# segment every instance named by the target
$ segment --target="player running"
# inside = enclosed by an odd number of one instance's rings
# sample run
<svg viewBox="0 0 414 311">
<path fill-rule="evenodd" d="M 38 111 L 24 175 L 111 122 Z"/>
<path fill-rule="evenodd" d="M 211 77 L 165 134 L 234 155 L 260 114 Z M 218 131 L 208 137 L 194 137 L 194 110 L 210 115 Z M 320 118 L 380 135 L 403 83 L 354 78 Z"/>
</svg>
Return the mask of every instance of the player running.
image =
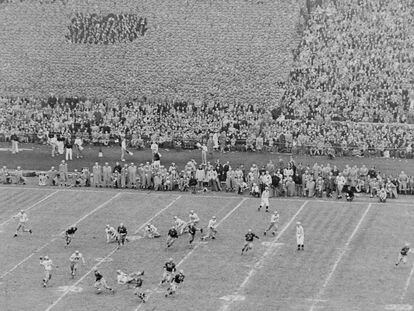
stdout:
<svg viewBox="0 0 414 311">
<path fill-rule="evenodd" d="M 178 239 L 178 233 L 175 227 L 171 227 L 168 232 L 167 242 L 167 248 L 171 247 L 176 240 Z"/>
<path fill-rule="evenodd" d="M 266 210 L 264 211 L 269 212 L 269 199 L 270 193 L 269 188 L 267 185 L 261 195 L 261 202 L 259 206 L 258 210 L 259 212 L 264 205 L 266 209 Z"/>
<path fill-rule="evenodd" d="M 149 223 L 145 226 L 144 231 L 144 237 L 151 238 L 157 238 L 161 236 L 158 231 L 158 230 L 155 226 L 150 223 Z"/>
<path fill-rule="evenodd" d="M 400 250 L 400 252 L 398 256 L 397 262 L 395 264 L 397 267 L 402 261 L 405 265 L 407 261 L 407 257 L 409 253 L 413 253 L 414 251 L 410 249 L 410 245 L 409 243 L 405 243 L 404 247 Z"/>
<path fill-rule="evenodd" d="M 195 214 L 194 210 L 191 210 L 189 214 L 189 224 L 192 223 L 190 224 L 197 225 L 199 223 L 200 219 L 196 213 Z"/>
<path fill-rule="evenodd" d="M 187 226 L 187 223 L 183 220 L 178 217 L 179 216 L 174 216 L 174 223 L 175 229 L 176 229 L 178 234 L 181 235 L 183 234 Z"/>
<path fill-rule="evenodd" d="M 167 290 L 167 292 L 165 295 L 165 297 L 171 296 L 171 295 L 175 294 L 176 291 L 179 285 L 179 284 L 183 283 L 183 282 L 185 278 L 184 271 L 182 270 L 180 270 L 172 279 L 170 286 Z"/>
<path fill-rule="evenodd" d="M 160 285 L 164 284 L 166 282 L 171 282 L 173 276 L 176 270 L 176 266 L 174 262 L 173 263 L 173 258 L 169 258 L 169 259 L 164 265 L 164 270 L 163 274 L 162 279 L 160 282 Z"/>
<path fill-rule="evenodd" d="M 47 256 L 43 256 L 45 257 L 40 257 L 40 265 L 44 267 L 44 274 L 43 283 L 43 287 L 46 287 L 50 280 L 52 276 L 52 272 L 53 266 L 54 266 L 52 260 Z M 56 266 L 55 266 L 56 268 L 58 267 Z"/>
<path fill-rule="evenodd" d="M 114 293 L 114 290 L 110 287 L 107 284 L 106 280 L 97 268 L 98 267 L 94 267 L 93 269 L 95 278 L 95 282 L 94 286 L 97 290 L 97 293 L 101 293 L 103 291 L 101 290 L 107 289 L 112 293 Z"/>
<path fill-rule="evenodd" d="M 256 235 L 256 234 L 252 232 L 252 229 L 249 229 L 247 234 L 245 236 L 246 243 L 242 249 L 241 254 L 242 255 L 246 252 L 247 254 L 247 251 L 252 249 L 253 247 L 253 242 L 255 238 L 258 239 L 260 238 Z"/>
<path fill-rule="evenodd" d="M 216 239 L 215 235 L 217 234 L 217 228 L 218 224 L 217 221 L 216 216 L 213 216 L 210 220 L 207 227 L 209 231 L 208 230 L 208 234 L 202 237 L 201 240 L 212 239 Z"/>
<path fill-rule="evenodd" d="M 83 265 L 87 264 L 86 263 L 84 258 L 82 254 L 77 250 L 70 256 L 69 261 L 70 259 L 70 266 L 71 274 L 72 278 L 74 278 L 77 271 L 79 262 L 82 260 Z"/>
<path fill-rule="evenodd" d="M 277 210 L 275 210 L 271 216 L 269 227 L 264 231 L 264 235 L 266 236 L 267 232 L 273 229 L 272 234 L 274 237 L 276 234 L 277 229 L 278 231 L 279 223 L 279 218 L 280 218 L 279 214 Z"/>
<path fill-rule="evenodd" d="M 113 227 L 108 224 L 107 224 L 105 229 L 106 237 L 106 242 L 109 243 L 115 242 L 118 241 L 118 234 L 114 227 Z"/>
<path fill-rule="evenodd" d="M 127 230 L 123 223 L 120 223 L 120 224 L 117 229 L 118 235 L 118 247 L 125 245 L 125 242 L 127 238 Z"/>
<path fill-rule="evenodd" d="M 71 242 L 74 235 L 77 230 L 77 228 L 76 226 L 72 226 L 68 228 L 65 232 L 65 236 L 66 246 L 68 246 Z"/>
<path fill-rule="evenodd" d="M 298 221 L 296 224 L 296 232 L 297 248 L 298 252 L 300 250 L 304 250 L 304 230 L 301 224 L 302 223 Z"/>
<path fill-rule="evenodd" d="M 18 221 L 18 223 L 14 237 L 16 237 L 18 236 L 18 232 L 21 228 L 22 232 L 29 232 L 31 235 L 33 230 L 25 228 L 27 227 L 28 217 L 24 210 L 20 210 L 18 214 L 14 216 L 13 215 L 13 219 L 17 219 Z"/>
<path fill-rule="evenodd" d="M 203 233 L 203 229 L 201 228 L 197 228 L 194 224 L 190 222 L 187 227 L 189 236 L 189 245 L 190 249 L 192 246 L 193 240 L 194 242 L 195 236 L 197 231 L 200 231 L 201 235 Z"/>
</svg>

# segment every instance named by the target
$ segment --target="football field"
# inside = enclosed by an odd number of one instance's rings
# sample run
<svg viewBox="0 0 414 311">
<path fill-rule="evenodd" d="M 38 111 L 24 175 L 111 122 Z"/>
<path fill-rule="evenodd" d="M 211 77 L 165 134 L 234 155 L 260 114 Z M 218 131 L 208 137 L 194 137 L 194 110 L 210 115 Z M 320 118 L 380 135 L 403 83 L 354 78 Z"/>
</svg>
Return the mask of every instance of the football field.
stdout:
<svg viewBox="0 0 414 311">
<path fill-rule="evenodd" d="M 280 216 L 280 226 L 276 235 L 262 235 L 269 222 L 271 214 L 256 210 L 261 200 L 246 196 L 180 193 L 176 192 L 155 192 L 84 189 L 0 187 L 0 311 L 96 310 L 143 311 L 191 310 L 210 311 L 301 310 L 305 311 L 328 310 L 413 310 L 414 301 L 414 255 L 409 256 L 406 265 L 394 266 L 399 251 L 406 241 L 414 244 L 413 207 L 410 197 L 384 204 L 377 203 L 377 199 L 358 198 L 352 203 L 333 200 L 299 199 L 270 199 L 270 210 L 278 209 Z M 194 248 L 189 248 L 187 235 L 181 236 L 170 249 L 165 247 L 166 233 L 171 226 L 175 215 L 187 221 L 190 209 L 198 214 L 204 229 L 212 215 L 217 216 L 218 224 L 217 240 L 200 241 L 198 232 Z M 174 297 L 164 298 L 167 286 L 159 286 L 164 263 L 171 256 L 187 277 Z M 116 273 L 118 269 L 128 272 L 144 270 L 142 290 L 150 297 L 146 303 L 141 303 L 131 289 L 116 284 Z M 117 227 L 122 221 L 128 229 L 130 241 L 118 250 L 115 244 L 107 244 L 104 231 L 106 223 Z M 33 234 L 22 233 L 16 238 L 12 238 L 17 224 L 12 217 L 21 209 L 26 209 Z M 111 287 L 115 287 L 115 294 L 105 293 L 97 294 L 93 286 L 95 280 L 92 270 L 97 265 Z M 42 287 L 43 268 L 39 264 L 39 257 L 49 255 L 57 267 L 47 288 Z M 69 256 L 77 249 L 85 256 L 86 265 L 81 265 L 74 279 L 70 277 Z M 252 251 L 240 256 L 245 234 L 250 227 L 259 237 Z M 297 252 L 296 247 L 295 226 L 297 221 L 301 221 L 305 232 L 305 250 Z M 163 235 L 157 239 L 142 238 L 142 229 L 150 220 Z M 75 224 L 78 229 L 71 244 L 65 248 L 64 229 Z"/>
</svg>

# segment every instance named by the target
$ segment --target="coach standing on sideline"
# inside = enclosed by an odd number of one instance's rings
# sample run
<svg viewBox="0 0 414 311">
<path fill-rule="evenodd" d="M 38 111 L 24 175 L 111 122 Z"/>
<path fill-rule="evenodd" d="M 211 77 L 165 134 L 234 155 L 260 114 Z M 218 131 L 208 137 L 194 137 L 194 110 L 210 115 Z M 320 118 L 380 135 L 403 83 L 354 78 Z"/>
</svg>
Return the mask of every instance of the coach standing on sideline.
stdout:
<svg viewBox="0 0 414 311">
<path fill-rule="evenodd" d="M 73 143 L 71 137 L 68 137 L 66 140 L 65 144 L 66 152 L 65 157 L 66 161 L 71 160 L 72 160 L 73 150 Z"/>
<path fill-rule="evenodd" d="M 11 134 L 10 138 L 12 145 L 12 149 L 11 147 L 12 154 L 18 153 L 19 152 L 18 147 L 18 137 L 15 131 L 13 131 L 12 136 Z"/>
</svg>

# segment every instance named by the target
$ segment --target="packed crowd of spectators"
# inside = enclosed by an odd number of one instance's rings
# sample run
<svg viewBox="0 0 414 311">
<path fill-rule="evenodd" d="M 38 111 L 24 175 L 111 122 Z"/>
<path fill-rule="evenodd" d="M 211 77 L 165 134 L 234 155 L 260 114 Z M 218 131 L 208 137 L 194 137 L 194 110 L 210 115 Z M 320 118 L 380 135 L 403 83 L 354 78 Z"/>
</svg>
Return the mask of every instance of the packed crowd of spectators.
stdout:
<svg viewBox="0 0 414 311">
<path fill-rule="evenodd" d="M 75 13 L 71 20 L 71 24 L 67 27 L 69 32 L 66 36 L 67 40 L 72 43 L 85 44 L 111 44 L 125 42 L 132 42 L 140 36 L 144 36 L 148 29 L 147 24 L 147 19 L 140 17 L 135 14 L 110 14 L 103 16 L 94 13 L 90 14 L 79 13 Z"/>
<path fill-rule="evenodd" d="M 121 136 L 127 138 L 128 146 L 134 148 L 144 148 L 154 141 L 164 148 L 182 148 L 193 149 L 205 144 L 210 152 L 217 150 L 224 152 L 229 151 L 254 151 L 291 152 L 295 154 L 326 155 L 332 157 L 344 155 L 365 156 L 402 157 L 412 158 L 413 135 L 409 124 L 389 124 L 342 122 L 320 122 L 313 120 L 302 121 L 279 118 L 274 121 L 270 113 L 258 105 L 224 104 L 213 102 L 206 103 L 168 102 L 154 102 L 145 98 L 123 103 L 114 103 L 92 102 L 86 99 L 74 98 L 59 99 L 51 95 L 48 100 L 22 99 L 13 99 L 5 98 L 0 101 L 0 140 L 10 141 L 13 134 L 17 136 L 19 142 L 31 142 L 50 143 L 50 139 L 56 135 L 58 140 L 81 138 L 84 144 L 109 145 L 119 141 Z"/>
<path fill-rule="evenodd" d="M 386 175 L 374 167 L 367 168 L 364 164 L 360 167 L 346 165 L 344 169 L 339 169 L 335 166 L 325 165 L 316 163 L 312 166 L 305 166 L 300 163 L 296 164 L 291 156 L 289 163 L 284 163 L 282 159 L 276 164 L 270 159 L 268 163 L 261 165 L 252 164 L 251 168 L 243 165 L 233 165 L 229 162 L 222 163 L 218 160 L 214 163 L 197 164 L 195 160 L 190 160 L 183 168 L 178 168 L 175 163 L 165 166 L 156 161 L 143 163 L 136 165 L 134 163 L 116 162 L 112 167 L 108 162 L 103 165 L 97 162 L 92 168 L 85 168 L 68 173 L 68 165 L 63 159 L 57 168 L 53 167 L 48 171 L 38 173 L 39 186 L 82 187 L 120 188 L 141 189 L 159 191 L 189 191 L 195 192 L 218 191 L 235 192 L 241 195 L 249 193 L 254 196 L 260 196 L 267 187 L 272 197 L 294 196 L 335 198 L 340 199 L 344 196 L 349 200 L 354 198 L 356 193 L 368 194 L 372 197 L 377 196 L 383 191 L 390 198 L 397 198 L 399 194 L 414 194 L 414 176 L 409 176 L 403 171 L 393 175 Z M 0 171 L 0 183 L 27 183 L 20 167 L 16 170 L 9 170 L 4 166 Z"/>
<path fill-rule="evenodd" d="M 283 99 L 285 117 L 291 119 L 314 119 L 362 122 L 399 123 L 407 123 L 409 113 L 413 113 L 414 101 L 409 94 L 413 90 L 412 75 L 414 40 L 414 6 L 411 0 L 345 0 L 343 1 L 324 1 L 323 5 L 316 8 L 309 17 L 308 24 L 296 54 L 296 60 L 288 81 Z"/>
</svg>

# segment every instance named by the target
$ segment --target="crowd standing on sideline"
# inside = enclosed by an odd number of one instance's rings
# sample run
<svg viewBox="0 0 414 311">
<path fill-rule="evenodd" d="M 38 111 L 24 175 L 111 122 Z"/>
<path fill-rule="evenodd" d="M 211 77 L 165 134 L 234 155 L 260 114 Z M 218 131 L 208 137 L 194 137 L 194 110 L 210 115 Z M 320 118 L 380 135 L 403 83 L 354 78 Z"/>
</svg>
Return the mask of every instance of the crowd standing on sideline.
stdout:
<svg viewBox="0 0 414 311">
<path fill-rule="evenodd" d="M 189 191 L 193 193 L 211 191 L 215 192 L 222 191 L 236 193 L 240 195 L 247 194 L 261 198 L 260 208 L 268 209 L 270 197 L 288 197 L 297 196 L 301 197 L 334 198 L 340 199 L 344 197 L 353 199 L 355 194 L 359 193 L 377 197 L 383 202 L 388 198 L 396 198 L 402 194 L 414 194 L 414 177 L 407 174 L 403 171 L 393 175 L 386 175 L 374 166 L 368 168 L 364 165 L 359 167 L 347 165 L 341 170 L 335 165 L 315 163 L 311 166 L 306 166 L 301 163 L 296 163 L 292 156 L 286 164 L 282 159 L 275 162 L 271 160 L 267 163 L 260 165 L 254 164 L 250 167 L 246 167 L 242 164 L 233 166 L 230 162 L 222 163 L 218 160 L 214 163 L 198 163 L 192 158 L 182 169 L 178 168 L 175 163 L 165 166 L 159 160 L 140 164 L 120 162 L 111 165 L 107 162 L 102 165 L 97 161 L 91 169 L 86 167 L 68 173 L 67 163 L 63 159 L 58 169 L 54 167 L 47 171 L 39 173 L 39 186 L 89 187 L 129 189 L 136 189 L 160 191 Z M 26 179 L 19 171 L 17 178 L 14 171 L 3 167 L 0 171 L 0 183 L 11 183 L 13 178 L 17 183 L 25 183 Z"/>
</svg>

